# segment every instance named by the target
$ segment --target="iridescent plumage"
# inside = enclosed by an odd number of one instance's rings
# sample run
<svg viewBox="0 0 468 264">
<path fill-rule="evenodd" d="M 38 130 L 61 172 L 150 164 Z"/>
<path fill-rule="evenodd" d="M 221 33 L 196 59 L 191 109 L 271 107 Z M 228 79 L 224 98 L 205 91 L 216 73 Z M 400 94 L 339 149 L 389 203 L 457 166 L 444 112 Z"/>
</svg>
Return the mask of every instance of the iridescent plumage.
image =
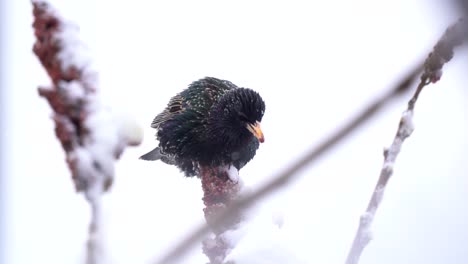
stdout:
<svg viewBox="0 0 468 264">
<path fill-rule="evenodd" d="M 178 167 L 188 176 L 194 176 L 198 174 L 199 166 L 235 166 L 238 170 L 253 158 L 259 146 L 259 141 L 263 142 L 263 135 L 259 126 L 263 116 L 265 108 L 264 102 L 258 93 L 248 88 L 240 88 L 228 81 L 209 77 L 194 82 L 186 89 L 172 98 L 165 109 L 153 119 L 151 126 L 158 130 L 156 135 L 160 145 L 152 151 L 140 157 L 146 160 L 155 160 L 160 159 L 164 162 Z"/>
</svg>

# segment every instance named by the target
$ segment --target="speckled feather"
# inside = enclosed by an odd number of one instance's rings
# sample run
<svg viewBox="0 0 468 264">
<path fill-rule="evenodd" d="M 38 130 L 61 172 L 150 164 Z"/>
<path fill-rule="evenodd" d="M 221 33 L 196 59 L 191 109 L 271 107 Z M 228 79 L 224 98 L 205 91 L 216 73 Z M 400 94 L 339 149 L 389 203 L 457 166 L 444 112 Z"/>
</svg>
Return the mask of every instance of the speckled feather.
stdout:
<svg viewBox="0 0 468 264">
<path fill-rule="evenodd" d="M 166 163 L 175 165 L 185 172 L 185 176 L 194 176 L 198 174 L 199 166 L 217 166 L 234 165 L 237 169 L 241 168 L 254 157 L 259 145 L 258 139 L 253 136 L 245 127 L 245 123 L 254 123 L 261 120 L 263 116 L 265 105 L 259 94 L 250 89 L 238 87 L 231 82 L 209 77 L 194 82 L 186 89 L 172 98 L 165 109 L 153 119 L 151 126 L 157 130 L 156 136 L 159 141 L 159 146 L 149 153 L 143 155 L 141 159 L 150 160 L 160 159 Z"/>
</svg>

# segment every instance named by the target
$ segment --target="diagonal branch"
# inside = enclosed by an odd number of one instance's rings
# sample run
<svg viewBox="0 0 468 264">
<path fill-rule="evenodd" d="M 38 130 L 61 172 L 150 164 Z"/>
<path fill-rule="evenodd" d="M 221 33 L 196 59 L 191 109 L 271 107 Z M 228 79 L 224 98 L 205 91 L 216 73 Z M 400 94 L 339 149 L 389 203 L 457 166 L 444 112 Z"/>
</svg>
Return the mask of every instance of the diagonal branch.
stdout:
<svg viewBox="0 0 468 264">
<path fill-rule="evenodd" d="M 233 203 L 226 209 L 216 216 L 211 222 L 211 226 L 218 226 L 225 222 L 233 219 L 243 211 L 247 209 L 257 201 L 264 198 L 288 183 L 290 181 L 297 177 L 297 173 L 307 165 L 311 164 L 316 161 L 319 157 L 329 151 L 354 131 L 361 126 L 395 98 L 407 91 L 411 85 L 419 75 L 422 69 L 421 63 L 408 73 L 396 86 L 381 97 L 372 102 L 343 126 L 342 128 L 311 150 L 289 167 L 255 192 Z M 197 229 L 184 240 L 159 260 L 155 262 L 161 264 L 174 263 L 194 244 L 201 240 L 210 230 L 206 224 Z"/>
<path fill-rule="evenodd" d="M 416 102 L 423 88 L 429 84 L 437 82 L 440 78 L 442 74 L 442 68 L 445 63 L 451 60 L 453 56 L 455 47 L 461 45 L 466 39 L 468 31 L 468 21 L 461 19 L 456 23 L 448 28 L 442 37 L 435 46 L 433 50 L 429 55 L 424 64 L 424 71 L 420 79 L 420 82 L 414 94 L 408 103 L 407 109 L 403 113 L 398 126 L 397 132 L 390 147 L 384 151 L 384 161 L 378 181 L 375 187 L 365 213 L 361 215 L 359 225 L 351 248 L 345 264 L 357 264 L 364 249 L 371 239 L 371 226 L 376 212 L 380 204 L 388 182 L 393 173 L 393 169 L 395 161 L 401 149 L 403 142 L 410 136 L 414 129 L 412 119 Z"/>
</svg>

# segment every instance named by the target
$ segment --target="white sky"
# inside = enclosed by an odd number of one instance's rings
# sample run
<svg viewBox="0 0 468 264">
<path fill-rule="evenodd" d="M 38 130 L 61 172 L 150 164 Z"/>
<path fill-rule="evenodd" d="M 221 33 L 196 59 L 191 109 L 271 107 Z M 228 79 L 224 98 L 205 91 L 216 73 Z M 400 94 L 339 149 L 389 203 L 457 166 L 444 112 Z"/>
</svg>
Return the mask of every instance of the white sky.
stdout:
<svg viewBox="0 0 468 264">
<path fill-rule="evenodd" d="M 0 263 L 4 263 L 4 253 L 5 245 L 4 247 L 5 239 L 5 217 L 1 216 L 5 215 L 4 210 L 5 199 L 6 197 L 5 192 L 6 188 L 3 181 L 4 176 L 6 171 L 5 168 L 5 164 L 3 158 L 5 154 L 6 150 L 3 146 L 4 142 L 3 121 L 0 121 L 0 216 Z M 5 108 L 5 97 L 4 88 L 6 85 L 5 76 L 4 78 L 5 73 L 4 69 L 6 65 L 6 59 L 0 59 L 0 119 L 3 119 Z M 4 1 L 0 1 L 0 58 L 4 58 L 6 51 L 3 47 L 4 44 L 3 37 L 6 36 L 5 30 L 6 26 L 6 14 L 5 10 Z"/>
<path fill-rule="evenodd" d="M 183 178 L 177 169 L 158 162 L 142 162 L 137 157 L 156 145 L 150 123 L 171 97 L 196 79 L 211 76 L 228 79 L 237 85 L 256 89 L 266 101 L 266 111 L 262 124 L 266 139 L 254 160 L 239 172 L 246 185 L 255 188 L 330 133 L 373 98 L 387 89 L 430 50 L 447 26 L 458 18 L 448 6 L 435 5 L 438 1 L 343 1 L 133 1 L 51 0 L 62 15 L 80 24 L 83 38 L 93 52 L 99 72 L 101 94 L 106 103 L 115 110 L 132 114 L 145 129 L 144 143 L 138 148 L 127 149 L 117 165 L 115 185 L 104 201 L 106 243 L 109 263 L 146 263 L 161 255 L 189 231 L 203 222 L 200 180 Z M 49 84 L 49 80 L 31 51 L 33 41 L 31 5 L 29 1 L 11 1 L 7 2 L 7 31 L 1 47 L 7 51 L 1 62 L 6 64 L 7 100 L 2 118 L 6 144 L 5 153 L 6 184 L 1 192 L 5 199 L 5 263 L 79 263 L 83 258 L 89 212 L 84 197 L 75 193 L 60 145 L 55 138 L 48 103 L 37 95 L 37 86 Z M 468 263 L 468 224 L 468 180 L 466 176 L 468 149 L 466 107 L 466 52 L 460 52 L 446 67 L 441 81 L 423 91 L 414 116 L 416 130 L 404 145 L 374 225 L 374 239 L 364 253 L 361 264 L 412 263 Z M 302 172 L 299 180 L 260 203 L 253 211 L 261 228 L 250 230 L 238 258 L 249 259 L 249 252 L 280 248 L 308 263 L 343 263 L 357 227 L 358 218 L 366 206 L 382 164 L 382 149 L 390 144 L 408 96 L 394 103 L 338 148 Z M 182 263 L 202 263 L 207 260 L 196 246 Z M 277 215 L 284 217 L 284 225 L 274 236 L 268 227 Z"/>
</svg>

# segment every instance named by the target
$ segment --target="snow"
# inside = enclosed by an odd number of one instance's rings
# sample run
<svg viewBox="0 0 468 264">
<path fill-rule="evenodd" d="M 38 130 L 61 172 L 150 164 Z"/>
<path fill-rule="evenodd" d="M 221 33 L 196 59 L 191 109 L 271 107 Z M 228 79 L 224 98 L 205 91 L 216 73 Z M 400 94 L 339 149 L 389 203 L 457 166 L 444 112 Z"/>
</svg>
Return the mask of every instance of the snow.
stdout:
<svg viewBox="0 0 468 264">
<path fill-rule="evenodd" d="M 226 171 L 231 181 L 235 182 L 239 182 L 239 172 L 236 167 L 232 165 L 228 165 L 227 167 L 226 165 Z"/>
<path fill-rule="evenodd" d="M 74 151 L 70 156 L 70 158 L 76 160 L 79 174 L 76 180 L 83 181 L 86 188 L 84 191 L 85 196 L 91 207 L 91 218 L 88 233 L 89 231 L 88 244 L 88 250 L 87 258 L 94 260 L 99 260 L 103 258 L 103 246 L 102 242 L 104 239 L 102 235 L 101 202 L 101 197 L 104 191 L 104 187 L 106 179 L 112 176 L 101 170 L 101 168 L 96 165 L 96 158 L 95 153 L 86 148 L 78 147 Z M 92 261 L 88 263 L 93 263 L 96 261 Z"/>
<path fill-rule="evenodd" d="M 309 263 L 299 256 L 297 249 L 286 241 L 290 240 L 283 231 L 265 215 L 251 218 L 241 223 L 238 229 L 225 232 L 224 237 L 229 241 L 233 248 L 226 258 L 226 262 L 231 261 L 237 264 L 249 264 L 253 263 L 260 264 L 292 263 L 296 264 Z"/>
<path fill-rule="evenodd" d="M 397 134 L 394 139 L 390 147 L 385 149 L 385 158 L 382 170 L 390 176 L 393 172 L 393 168 L 397 157 L 401 150 L 404 140 L 411 135 L 414 130 L 413 115 L 413 110 L 407 110 L 402 113 L 401 120 L 399 125 Z"/>
<path fill-rule="evenodd" d="M 284 214 L 283 212 L 277 210 L 273 212 L 272 213 L 272 221 L 278 228 L 282 228 L 284 224 L 285 221 Z"/>
<path fill-rule="evenodd" d="M 89 70 L 92 61 L 89 50 L 82 40 L 80 38 L 80 32 L 79 26 L 62 18 L 62 25 L 59 30 L 59 32 L 55 35 L 56 39 L 61 45 L 61 50 L 58 56 L 61 62 L 61 66 L 64 71 L 68 70 L 69 67 L 74 66 L 78 68 L 78 69 Z"/>
<path fill-rule="evenodd" d="M 362 233 L 363 237 L 362 237 L 364 241 L 370 241 L 372 238 L 372 232 L 371 225 L 374 219 L 375 214 L 375 210 L 370 211 L 372 212 L 366 212 L 361 215 L 361 221 L 363 230 Z"/>
<path fill-rule="evenodd" d="M 88 199 L 92 202 L 97 200 L 99 195 L 104 191 L 104 187 L 114 176 L 115 161 L 127 145 L 137 145 L 141 143 L 143 136 L 142 130 L 134 118 L 126 115 L 116 115 L 100 101 L 98 92 L 93 90 L 98 85 L 89 50 L 80 38 L 79 28 L 75 23 L 69 22 L 60 15 L 53 7 L 49 5 L 49 11 L 60 19 L 59 31 L 52 36 L 60 43 L 60 49 L 57 56 L 63 71 L 68 71 L 70 67 L 76 67 L 83 73 L 78 80 L 73 80 L 69 82 L 61 81 L 58 86 L 71 103 L 80 102 L 85 107 L 84 111 L 85 115 L 84 122 L 86 134 L 82 143 L 76 147 L 72 156 L 77 162 L 79 178 L 87 183 L 85 192 Z"/>
<path fill-rule="evenodd" d="M 86 47 L 80 39 L 79 29 L 77 25 L 66 21 L 50 5 L 48 11 L 59 19 L 59 30 L 52 36 L 59 44 L 58 61 L 61 65 L 62 71 L 67 72 L 76 68 L 80 74 L 72 81 L 60 81 L 57 88 L 65 100 L 64 104 L 70 107 L 79 106 L 81 122 L 84 124 L 83 133 L 76 136 L 74 144 L 68 156 L 74 175 L 73 179 L 78 190 L 83 192 L 91 208 L 91 218 L 88 231 L 87 254 L 87 263 L 100 263 L 103 258 L 103 253 L 101 219 L 101 199 L 103 194 L 112 183 L 115 171 L 115 163 L 127 145 L 138 145 L 142 140 L 142 132 L 136 121 L 126 116 L 121 119 L 102 103 L 95 89 L 98 85 L 95 72 L 91 67 L 91 58 Z"/>
<path fill-rule="evenodd" d="M 122 149 L 125 141 L 120 138 L 119 135 L 118 127 L 110 110 L 104 108 L 93 110 L 87 118 L 85 122 L 86 127 L 89 129 L 90 133 L 85 144 L 85 146 L 94 160 L 99 163 L 99 169 L 102 174 L 113 177 L 114 171 L 115 154 L 118 149 Z"/>
<path fill-rule="evenodd" d="M 89 188 L 89 193 L 88 191 L 85 193 L 88 200 L 95 200 L 99 197 L 102 192 L 103 187 L 103 177 L 101 177 L 101 172 L 97 171 L 96 167 L 93 164 L 94 158 L 92 154 L 87 148 L 77 147 L 70 155 L 70 159 L 76 161 L 76 165 L 78 169 L 79 174 L 77 180 L 84 181 L 83 184 L 93 188 Z"/>
<path fill-rule="evenodd" d="M 75 80 L 69 82 L 61 81 L 60 81 L 58 85 L 62 90 L 63 88 L 64 93 L 71 102 L 76 102 L 76 101 L 84 99 L 85 95 L 85 90 L 83 86 L 80 82 L 79 82 Z"/>
<path fill-rule="evenodd" d="M 384 151 L 384 161 L 379 178 L 378 184 L 375 189 L 372 198 L 370 206 L 361 216 L 358 231 L 354 245 L 350 253 L 351 257 L 354 261 L 358 260 L 362 253 L 361 249 L 365 248 L 368 243 L 372 238 L 372 226 L 375 214 L 381 203 L 388 180 L 392 175 L 395 162 L 398 155 L 406 138 L 410 136 L 414 130 L 413 117 L 413 111 L 409 109 L 403 112 L 398 127 L 398 131 L 390 147 Z"/>
<path fill-rule="evenodd" d="M 128 145 L 139 145 L 143 140 L 143 129 L 138 121 L 132 116 L 129 114 L 123 113 L 121 114 L 116 114 L 117 121 L 119 134 L 120 138 L 126 141 Z"/>
<path fill-rule="evenodd" d="M 413 115 L 413 110 L 406 110 L 408 111 L 404 111 L 401 118 L 401 126 L 399 129 L 399 134 L 400 134 L 405 138 L 411 135 L 414 130 Z"/>
<path fill-rule="evenodd" d="M 68 71 L 70 67 L 74 66 L 81 70 L 85 79 L 90 82 L 94 82 L 96 78 L 93 61 L 90 51 L 84 41 L 81 39 L 80 28 L 73 20 L 73 22 L 62 16 L 60 12 L 52 5 L 47 2 L 49 1 L 37 0 L 33 0 L 32 3 L 42 3 L 47 4 L 48 12 L 58 18 L 61 22 L 59 29 L 53 36 L 56 41 L 60 44 L 60 51 L 57 55 L 62 68 L 64 71 Z"/>
<path fill-rule="evenodd" d="M 129 145 L 136 145 L 140 144 L 143 138 L 142 128 L 135 119 L 129 115 L 121 114 L 116 114 L 99 102 L 99 98 L 94 94 L 88 96 L 89 110 L 89 116 L 85 119 L 85 124 L 89 134 L 84 143 L 83 149 L 88 152 L 89 158 L 82 154 L 83 159 L 83 163 L 88 162 L 93 164 L 82 164 L 81 168 L 86 171 L 94 170 L 89 175 L 94 178 L 105 179 L 112 179 L 114 176 L 116 157 L 117 154 L 122 152 L 125 147 Z M 105 181 L 100 182 L 100 184 L 104 183 Z"/>
</svg>

